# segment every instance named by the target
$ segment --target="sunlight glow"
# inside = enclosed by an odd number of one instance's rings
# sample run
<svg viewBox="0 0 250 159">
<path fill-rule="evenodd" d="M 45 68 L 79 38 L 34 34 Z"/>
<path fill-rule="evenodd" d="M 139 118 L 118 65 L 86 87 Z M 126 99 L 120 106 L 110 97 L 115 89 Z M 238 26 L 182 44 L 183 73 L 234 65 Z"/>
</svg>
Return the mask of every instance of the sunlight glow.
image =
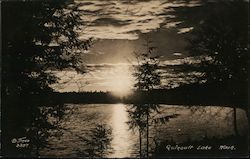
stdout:
<svg viewBox="0 0 250 159">
<path fill-rule="evenodd" d="M 124 65 L 124 66 L 119 67 L 114 70 L 114 76 L 109 79 L 110 87 L 112 93 L 117 96 L 125 96 L 130 94 L 133 86 L 133 79 L 132 74 L 128 65 Z"/>
</svg>

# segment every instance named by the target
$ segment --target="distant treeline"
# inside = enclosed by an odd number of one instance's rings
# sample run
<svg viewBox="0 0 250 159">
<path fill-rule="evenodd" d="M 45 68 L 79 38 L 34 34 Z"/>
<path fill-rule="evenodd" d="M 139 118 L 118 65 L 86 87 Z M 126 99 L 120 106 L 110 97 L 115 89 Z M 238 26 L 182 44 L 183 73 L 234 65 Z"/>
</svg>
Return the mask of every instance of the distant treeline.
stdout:
<svg viewBox="0 0 250 159">
<path fill-rule="evenodd" d="M 202 84 L 190 84 L 192 85 L 187 85 L 168 90 L 164 89 L 157 90 L 153 90 L 149 92 L 138 92 L 136 93 L 132 96 L 126 98 L 124 102 L 133 103 L 149 103 L 170 104 L 193 105 L 221 105 L 230 106 L 247 107 L 248 103 L 247 87 L 238 90 L 234 89 L 233 88 L 233 91 L 231 86 L 225 87 L 224 85 Z"/>
<path fill-rule="evenodd" d="M 247 108 L 248 103 L 247 92 L 247 88 L 239 89 L 237 93 L 236 89 L 231 90 L 232 87 L 216 84 L 217 85 L 207 84 L 191 84 L 172 89 L 157 89 L 150 91 L 136 91 L 129 96 L 125 97 L 117 97 L 112 94 L 113 93 L 107 92 L 67 92 L 63 93 L 55 92 L 42 95 L 30 95 L 28 98 L 29 101 L 33 101 L 37 103 L 84 103 L 88 104 L 95 103 L 123 103 L 132 104 L 139 103 L 144 104 L 144 103 L 167 104 L 192 105 L 215 105 L 234 106 Z"/>
</svg>

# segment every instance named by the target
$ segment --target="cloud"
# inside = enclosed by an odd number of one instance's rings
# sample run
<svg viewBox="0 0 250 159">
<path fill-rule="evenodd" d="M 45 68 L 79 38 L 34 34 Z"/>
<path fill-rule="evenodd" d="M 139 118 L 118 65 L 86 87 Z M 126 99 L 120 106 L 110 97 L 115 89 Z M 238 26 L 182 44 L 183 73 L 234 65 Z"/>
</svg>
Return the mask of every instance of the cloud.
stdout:
<svg viewBox="0 0 250 159">
<path fill-rule="evenodd" d="M 59 71 L 53 71 L 54 74 L 60 79 L 58 83 L 56 84 L 51 85 L 51 87 L 57 91 L 61 92 L 80 91 L 111 91 L 115 89 L 115 85 L 114 81 L 119 82 L 119 80 L 128 81 L 132 81 L 133 76 L 132 78 L 131 70 L 129 65 L 124 63 L 114 64 L 105 63 L 101 64 L 90 64 L 86 65 L 87 70 L 88 70 L 86 74 L 81 74 L 71 70 Z M 132 86 L 132 82 L 131 82 L 131 86 Z"/>
<path fill-rule="evenodd" d="M 161 66 L 164 66 L 173 65 L 171 66 L 176 65 L 181 65 L 186 63 L 189 64 L 197 64 L 201 62 L 201 58 L 203 58 L 202 56 L 198 56 L 196 57 L 188 57 L 182 58 L 171 60 L 166 60 L 161 62 Z M 175 53 L 178 54 L 180 53 Z"/>
<path fill-rule="evenodd" d="M 141 1 L 137 0 L 127 1 L 95 1 L 91 0 L 87 1 L 86 0 L 82 1 L 78 0 L 77 2 L 81 4 L 80 8 L 83 12 L 82 18 L 86 25 L 82 31 L 82 37 L 80 38 L 86 39 L 91 37 L 99 39 L 125 39 L 134 40 L 139 38 L 139 33 L 147 33 L 154 30 L 159 29 L 162 25 L 166 27 L 164 28 L 172 27 L 178 24 L 178 23 L 167 24 L 167 19 L 172 17 L 166 13 L 171 10 L 172 7 L 190 6 L 194 6 L 198 4 L 192 2 L 188 3 L 181 1 L 172 2 L 168 2 L 168 0 L 153 0 Z"/>
<path fill-rule="evenodd" d="M 171 22 L 167 23 L 167 24 L 162 27 L 164 27 L 168 29 L 169 28 L 176 27 L 177 25 L 183 23 L 181 22 Z"/>
<path fill-rule="evenodd" d="M 121 88 L 119 82 L 124 82 L 122 83 L 128 82 L 127 84 L 132 88 L 134 81 L 134 77 L 132 76 L 133 68 L 131 64 L 125 63 L 119 63 L 115 64 L 111 63 L 104 63 L 100 64 L 87 64 L 86 67 L 88 71 L 84 74 L 78 73 L 72 70 L 58 71 L 53 71 L 54 74 L 60 79 L 58 83 L 50 86 L 57 91 L 61 92 L 82 91 L 112 91 L 116 89 L 118 83 Z M 179 59 L 162 61 L 160 70 L 162 73 L 162 85 L 168 87 L 166 88 L 172 87 L 176 87 L 184 83 L 190 83 L 195 81 L 195 77 L 201 76 L 201 72 L 176 72 L 174 68 L 178 65 L 182 65 L 185 61 L 189 61 L 191 63 L 196 63 L 200 62 L 197 59 L 191 57 Z M 174 67 L 168 67 L 172 65 Z"/>
<path fill-rule="evenodd" d="M 180 53 L 173 53 L 174 56 L 182 56 L 184 54 Z"/>
<path fill-rule="evenodd" d="M 193 30 L 195 28 L 191 27 L 187 27 L 189 28 L 183 28 L 179 29 L 178 34 L 188 33 L 189 32 Z"/>
</svg>

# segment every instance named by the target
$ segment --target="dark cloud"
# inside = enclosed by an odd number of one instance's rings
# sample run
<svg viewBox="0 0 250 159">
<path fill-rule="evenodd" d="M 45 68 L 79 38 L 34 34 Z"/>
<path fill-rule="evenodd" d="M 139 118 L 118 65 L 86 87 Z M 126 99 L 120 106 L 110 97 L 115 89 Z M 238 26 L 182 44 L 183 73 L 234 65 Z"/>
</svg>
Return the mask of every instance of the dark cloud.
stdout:
<svg viewBox="0 0 250 159">
<path fill-rule="evenodd" d="M 83 6 L 95 4 L 91 2 L 81 2 L 82 7 Z"/>
<path fill-rule="evenodd" d="M 110 17 L 102 17 L 104 18 L 95 19 L 97 20 L 93 21 L 91 25 L 94 26 L 105 26 L 110 25 L 117 26 L 121 26 L 131 24 L 129 23 L 133 20 L 121 20 Z"/>
</svg>

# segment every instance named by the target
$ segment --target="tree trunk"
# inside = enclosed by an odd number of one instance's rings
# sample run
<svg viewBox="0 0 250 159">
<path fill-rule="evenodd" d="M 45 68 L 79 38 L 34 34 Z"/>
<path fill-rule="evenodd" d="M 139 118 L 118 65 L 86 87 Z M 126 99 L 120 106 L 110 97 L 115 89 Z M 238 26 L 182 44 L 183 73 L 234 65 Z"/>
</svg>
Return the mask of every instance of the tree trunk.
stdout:
<svg viewBox="0 0 250 159">
<path fill-rule="evenodd" d="M 243 110 L 245 110 L 248 122 L 249 125 L 250 123 L 249 114 L 250 110 L 249 112 L 250 108 L 248 107 L 247 107 Z"/>
<path fill-rule="evenodd" d="M 147 146 L 146 144 L 147 148 L 146 146 L 147 159 L 149 156 L 149 117 L 148 116 L 150 115 L 147 114 L 147 131 L 146 135 L 148 136 L 146 136 L 147 142 Z"/>
<path fill-rule="evenodd" d="M 239 135 L 237 127 L 237 116 L 236 112 L 237 114 L 237 110 L 234 106 L 233 111 L 233 119 L 234 127 L 235 135 L 238 136 Z"/>
<path fill-rule="evenodd" d="M 139 130 L 139 146 L 140 150 L 139 155 L 140 153 L 140 158 L 142 158 L 142 141 L 141 130 Z"/>
</svg>

